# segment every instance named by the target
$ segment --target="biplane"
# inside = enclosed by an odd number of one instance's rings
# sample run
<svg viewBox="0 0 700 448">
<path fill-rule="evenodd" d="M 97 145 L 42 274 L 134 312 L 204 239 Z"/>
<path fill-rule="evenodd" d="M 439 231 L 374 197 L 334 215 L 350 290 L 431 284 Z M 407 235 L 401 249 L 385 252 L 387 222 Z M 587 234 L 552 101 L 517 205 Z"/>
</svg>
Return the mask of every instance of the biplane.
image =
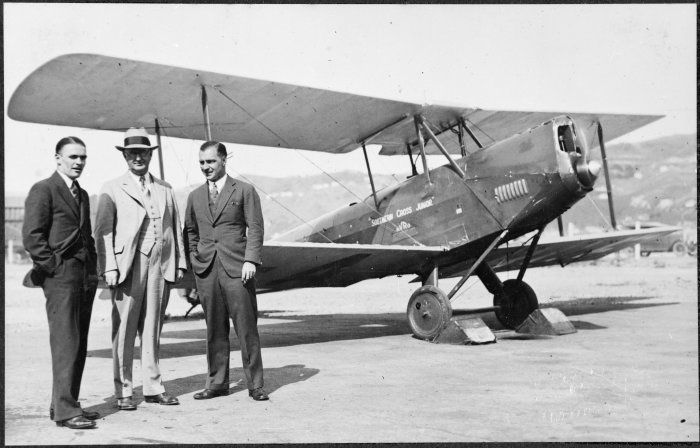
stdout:
<svg viewBox="0 0 700 448">
<path fill-rule="evenodd" d="M 523 279 L 528 268 L 596 259 L 644 240 L 673 231 L 673 227 L 620 232 L 615 225 L 604 143 L 662 117 L 645 115 L 484 110 L 480 108 L 417 104 L 92 54 L 69 54 L 52 59 L 29 75 L 13 93 L 7 114 L 15 120 L 120 132 L 132 126 L 144 126 L 160 137 L 164 131 L 170 137 L 335 153 L 363 150 L 372 195 L 304 224 L 263 245 L 263 262 L 256 282 L 259 292 L 312 287 L 342 287 L 373 278 L 412 274 L 421 284 L 408 300 L 407 317 L 412 333 L 420 339 L 434 339 L 452 318 L 451 300 L 469 277 L 476 276 L 493 296 L 493 310 L 504 327 L 515 328 L 539 305 L 536 294 Z M 568 236 L 539 241 L 545 227 L 591 191 L 603 170 L 611 206 L 612 231 L 594 235 Z M 381 145 L 380 155 L 405 157 L 412 173 L 404 182 L 376 191 L 366 145 Z M 426 155 L 444 155 L 445 164 L 429 170 Z M 440 289 L 439 279 L 460 277 L 450 292 Z M 517 278 L 502 281 L 496 272 L 518 270 Z M 508 244 L 532 235 L 524 244 Z M 191 276 L 182 286 L 193 286 Z M 601 160 L 592 156 L 597 147 Z"/>
</svg>

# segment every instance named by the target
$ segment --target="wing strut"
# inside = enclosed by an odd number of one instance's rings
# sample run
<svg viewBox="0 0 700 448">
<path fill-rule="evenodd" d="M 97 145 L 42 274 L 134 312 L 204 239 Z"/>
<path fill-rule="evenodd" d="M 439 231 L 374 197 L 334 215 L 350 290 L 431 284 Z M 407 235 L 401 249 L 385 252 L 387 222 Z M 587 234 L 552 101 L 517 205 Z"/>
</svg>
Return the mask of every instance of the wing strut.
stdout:
<svg viewBox="0 0 700 448">
<path fill-rule="evenodd" d="M 426 124 L 421 115 L 417 115 L 416 120 L 417 126 L 421 126 L 446 158 L 451 166 L 463 180 L 466 178 L 466 175 L 462 169 L 456 163 L 449 154 L 443 145 L 435 135 L 428 125 Z"/>
<path fill-rule="evenodd" d="M 158 149 L 158 156 L 160 176 L 161 180 L 165 180 L 164 174 L 163 151 L 161 140 L 161 133 L 159 121 L 156 117 L 155 122 L 155 129 L 157 141 Z"/>
<path fill-rule="evenodd" d="M 557 218 L 558 229 L 560 237 L 566 236 L 565 235 L 565 230 L 564 228 L 562 215 L 559 215 Z"/>
<path fill-rule="evenodd" d="M 459 121 L 464 129 L 466 130 L 469 135 L 476 144 L 480 149 L 484 147 L 483 146 L 480 142 L 475 135 L 466 124 L 466 123 L 463 117 L 460 117 Z"/>
<path fill-rule="evenodd" d="M 366 146 L 364 142 L 362 142 L 362 148 L 367 168 L 370 183 L 374 200 L 375 208 L 378 210 L 379 209 L 375 186 L 370 166 L 366 149 Z"/>
<path fill-rule="evenodd" d="M 457 134 L 460 147 L 460 150 L 462 157 L 466 157 L 467 154 L 466 149 L 466 145 L 464 141 L 464 134 L 463 119 L 460 118 L 458 122 L 457 130 Z"/>
<path fill-rule="evenodd" d="M 604 172 L 605 178 L 607 195 L 611 225 L 614 231 L 617 227 L 614 211 L 613 198 L 611 185 L 608 168 L 606 153 L 605 148 L 605 144 L 603 136 L 603 131 L 601 123 L 598 120 L 597 133 L 599 141 Z"/>
<path fill-rule="evenodd" d="M 406 143 L 407 154 L 409 155 L 409 159 L 411 164 L 412 174 L 411 176 L 414 176 L 418 174 L 417 171 L 411 148 L 411 145 L 408 143 Z"/>
<path fill-rule="evenodd" d="M 417 136 L 418 144 L 422 161 L 424 172 L 429 185 L 432 184 L 426 158 L 425 151 L 425 143 L 420 127 L 420 123 L 422 119 L 420 115 L 414 115 L 414 123 Z"/>
<path fill-rule="evenodd" d="M 204 85 L 201 85 L 201 97 L 203 114 L 204 118 L 205 128 L 205 134 L 207 141 L 211 141 L 212 139 L 210 118 L 209 115 L 208 101 L 206 89 Z"/>
<path fill-rule="evenodd" d="M 517 280 L 522 281 L 525 273 L 529 265 L 531 258 L 534 253 L 544 228 L 545 227 L 540 227 L 537 234 L 534 237 L 529 247 L 517 277 Z"/>
<path fill-rule="evenodd" d="M 452 289 L 449 293 L 447 297 L 451 300 L 458 291 L 464 284 L 475 270 L 481 265 L 483 261 L 488 255 L 503 239 L 508 233 L 508 229 L 506 229 L 497 237 L 496 237 L 486 249 L 477 259 L 472 265 L 466 273 Z"/>
</svg>

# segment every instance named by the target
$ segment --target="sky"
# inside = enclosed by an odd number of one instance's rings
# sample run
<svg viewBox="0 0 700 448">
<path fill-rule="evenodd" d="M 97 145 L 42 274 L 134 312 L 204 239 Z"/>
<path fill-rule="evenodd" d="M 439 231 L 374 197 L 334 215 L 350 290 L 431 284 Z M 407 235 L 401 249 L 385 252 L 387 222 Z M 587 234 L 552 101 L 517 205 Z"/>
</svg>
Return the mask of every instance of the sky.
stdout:
<svg viewBox="0 0 700 448">
<path fill-rule="evenodd" d="M 93 53 L 405 101 L 506 110 L 552 110 L 574 112 L 661 114 L 666 118 L 625 136 L 620 141 L 637 141 L 696 130 L 696 5 L 336 5 L 12 4 L 3 4 L 5 111 L 13 91 L 26 76 L 52 58 L 69 53 Z M 103 182 L 124 172 L 127 166 L 114 146 L 122 142 L 122 133 L 23 123 L 5 117 L 4 175 L 6 195 L 25 194 L 33 183 L 50 175 L 55 168 L 53 149 L 59 138 L 75 134 L 87 143 L 88 163 L 80 185 L 96 194 Z M 228 172 L 275 176 L 308 175 L 346 170 L 366 171 L 361 151 L 337 155 L 285 149 L 227 145 L 232 155 Z M 164 138 L 165 176 L 176 188 L 204 181 L 197 165 L 197 149 L 201 142 Z M 378 148 L 368 150 L 374 173 L 406 175 L 410 166 L 405 158 L 377 156 Z M 445 163 L 444 159 L 432 156 L 430 167 Z M 151 171 L 158 174 L 155 159 Z"/>
</svg>

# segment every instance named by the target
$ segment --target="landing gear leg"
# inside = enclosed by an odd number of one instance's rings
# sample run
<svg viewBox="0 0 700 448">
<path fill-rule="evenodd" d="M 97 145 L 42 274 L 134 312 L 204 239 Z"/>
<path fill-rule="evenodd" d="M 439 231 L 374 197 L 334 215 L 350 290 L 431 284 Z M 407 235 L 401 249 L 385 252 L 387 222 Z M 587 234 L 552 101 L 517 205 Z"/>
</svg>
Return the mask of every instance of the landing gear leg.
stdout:
<svg viewBox="0 0 700 448">
<path fill-rule="evenodd" d="M 446 295 L 438 286 L 438 269 L 436 265 L 428 275 L 424 276 L 423 285 L 413 293 L 409 300 L 407 308 L 407 314 L 408 322 L 412 332 L 416 338 L 424 340 L 434 340 L 448 324 L 452 316 L 452 308 L 449 300 Z"/>
<path fill-rule="evenodd" d="M 519 279 L 512 279 L 501 282 L 495 273 L 486 263 L 482 263 L 475 271 L 479 278 L 490 293 L 494 294 L 493 305 L 498 308 L 495 312 L 496 317 L 503 326 L 510 329 L 514 329 L 520 325 L 531 313 L 539 307 L 536 294 L 528 284 Z"/>
</svg>

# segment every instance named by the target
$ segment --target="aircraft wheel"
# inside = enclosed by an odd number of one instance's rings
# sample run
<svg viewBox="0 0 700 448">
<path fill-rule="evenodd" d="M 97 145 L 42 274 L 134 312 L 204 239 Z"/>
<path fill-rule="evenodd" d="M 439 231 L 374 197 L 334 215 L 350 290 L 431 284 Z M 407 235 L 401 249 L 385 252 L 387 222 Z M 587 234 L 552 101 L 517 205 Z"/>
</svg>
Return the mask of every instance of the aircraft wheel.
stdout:
<svg viewBox="0 0 700 448">
<path fill-rule="evenodd" d="M 684 243 L 680 241 L 676 241 L 672 246 L 672 250 L 675 255 L 679 257 L 685 256 L 686 252 L 686 247 Z"/>
<path fill-rule="evenodd" d="M 495 312 L 497 318 L 503 326 L 510 329 L 514 329 L 518 326 L 528 317 L 530 313 L 538 308 L 538 302 L 536 294 L 528 284 L 520 280 L 514 279 L 503 281 L 503 291 L 495 295 L 493 300 L 494 306 L 499 306 L 501 309 Z"/>
<path fill-rule="evenodd" d="M 430 285 L 425 285 L 415 291 L 409 300 L 407 310 L 408 322 L 415 337 L 424 340 L 435 339 L 448 324 L 452 315 L 452 310 L 450 302 L 445 293 L 437 287 Z"/>
</svg>

